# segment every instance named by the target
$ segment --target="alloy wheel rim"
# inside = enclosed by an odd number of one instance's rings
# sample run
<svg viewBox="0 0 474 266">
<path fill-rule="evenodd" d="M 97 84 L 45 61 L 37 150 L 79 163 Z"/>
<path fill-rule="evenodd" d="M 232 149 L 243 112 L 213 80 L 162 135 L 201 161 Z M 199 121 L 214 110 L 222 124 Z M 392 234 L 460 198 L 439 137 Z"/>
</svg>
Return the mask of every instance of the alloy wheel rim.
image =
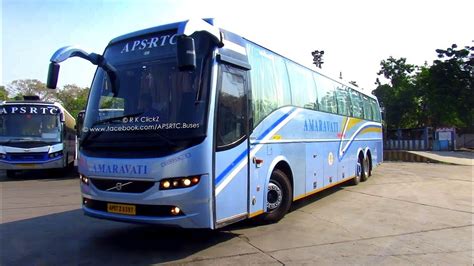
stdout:
<svg viewBox="0 0 474 266">
<path fill-rule="evenodd" d="M 272 182 L 270 182 L 268 186 L 267 201 L 267 206 L 268 210 L 272 210 L 276 209 L 281 205 L 283 197 L 283 193 L 280 187 L 276 184 Z"/>
</svg>

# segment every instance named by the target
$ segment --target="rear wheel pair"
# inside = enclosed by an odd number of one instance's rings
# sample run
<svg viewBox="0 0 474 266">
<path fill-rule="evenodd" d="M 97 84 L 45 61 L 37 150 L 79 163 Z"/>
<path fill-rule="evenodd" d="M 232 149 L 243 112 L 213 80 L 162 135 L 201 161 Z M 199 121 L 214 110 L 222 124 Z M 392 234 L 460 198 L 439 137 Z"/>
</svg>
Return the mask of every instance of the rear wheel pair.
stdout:
<svg viewBox="0 0 474 266">
<path fill-rule="evenodd" d="M 358 185 L 362 180 L 362 182 L 366 181 L 371 174 L 370 170 L 370 166 L 369 157 L 365 156 L 361 159 L 362 155 L 358 160 L 357 164 L 356 175 L 352 180 L 352 185 Z"/>
</svg>

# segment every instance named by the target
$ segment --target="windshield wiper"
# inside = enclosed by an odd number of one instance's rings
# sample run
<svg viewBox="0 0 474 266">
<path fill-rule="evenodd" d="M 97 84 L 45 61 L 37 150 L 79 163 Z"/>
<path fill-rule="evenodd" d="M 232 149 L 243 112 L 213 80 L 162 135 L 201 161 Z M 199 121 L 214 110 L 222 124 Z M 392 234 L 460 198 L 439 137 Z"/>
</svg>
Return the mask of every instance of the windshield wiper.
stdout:
<svg viewBox="0 0 474 266">
<path fill-rule="evenodd" d="M 35 140 L 32 138 L 12 138 L 14 139 L 10 139 L 4 143 L 19 142 L 36 142 L 39 140 Z"/>
</svg>

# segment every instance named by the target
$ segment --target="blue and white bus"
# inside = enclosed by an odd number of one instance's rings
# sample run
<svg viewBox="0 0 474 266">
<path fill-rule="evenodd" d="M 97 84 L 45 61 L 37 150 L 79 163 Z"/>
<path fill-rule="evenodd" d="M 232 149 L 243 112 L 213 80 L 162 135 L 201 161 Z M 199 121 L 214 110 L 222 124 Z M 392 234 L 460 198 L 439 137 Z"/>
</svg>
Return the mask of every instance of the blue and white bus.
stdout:
<svg viewBox="0 0 474 266">
<path fill-rule="evenodd" d="M 75 47 L 60 48 L 51 59 L 47 86 L 55 89 L 59 70 L 59 63 L 70 57 L 78 56 L 98 65 L 92 84 L 85 114 L 80 146 L 79 167 L 84 214 L 93 217 L 127 222 L 146 223 L 189 228 L 218 228 L 240 220 L 257 216 L 264 222 L 276 222 L 286 214 L 292 202 L 346 181 L 356 184 L 367 179 L 375 167 L 382 162 L 382 132 L 379 106 L 374 96 L 363 93 L 350 85 L 318 73 L 237 35 L 213 25 L 211 20 L 190 20 L 139 31 L 115 38 L 108 45 L 102 55 L 88 53 Z M 99 114 L 101 109 L 121 109 L 123 114 L 102 120 Z"/>
<path fill-rule="evenodd" d="M 40 101 L 38 97 L 32 96 L 25 96 L 23 101 L 8 101 L 0 103 L 0 169 L 5 170 L 8 177 L 15 177 L 16 172 L 23 170 L 44 169 L 63 169 L 69 167 L 73 168 L 76 152 L 75 119 L 71 116 L 65 108 L 58 103 Z"/>
</svg>

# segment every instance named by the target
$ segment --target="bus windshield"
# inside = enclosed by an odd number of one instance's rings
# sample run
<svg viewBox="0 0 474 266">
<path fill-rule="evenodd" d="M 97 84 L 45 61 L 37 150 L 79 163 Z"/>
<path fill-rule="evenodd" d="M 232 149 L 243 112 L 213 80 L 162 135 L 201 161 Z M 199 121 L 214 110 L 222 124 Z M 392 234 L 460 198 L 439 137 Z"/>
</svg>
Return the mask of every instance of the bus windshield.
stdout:
<svg viewBox="0 0 474 266">
<path fill-rule="evenodd" d="M 8 113 L 4 112 L 0 115 L 0 142 L 4 143 L 21 142 L 42 142 L 55 143 L 60 142 L 61 135 L 60 133 L 59 118 L 57 114 L 46 113 L 42 114 L 41 112 L 37 113 L 21 112 L 17 111 Z M 18 110 L 22 110 L 26 107 L 19 107 Z M 15 106 L 11 109 L 15 110 Z"/>
<path fill-rule="evenodd" d="M 83 125 L 81 138 L 83 147 L 93 146 L 114 147 L 122 149 L 173 146 L 185 146 L 191 140 L 204 137 L 206 131 L 207 97 L 209 88 L 210 58 L 209 48 L 198 47 L 197 68 L 193 71 L 178 71 L 175 57 L 163 56 L 145 56 L 143 51 L 132 58 L 127 54 L 126 59 L 120 60 L 120 56 L 124 53 L 124 43 L 115 45 L 116 50 L 121 52 L 109 52 L 115 47 L 109 47 L 105 54 L 105 58 L 115 66 L 116 72 L 111 76 L 105 70 L 98 68 L 92 85 Z"/>
</svg>

